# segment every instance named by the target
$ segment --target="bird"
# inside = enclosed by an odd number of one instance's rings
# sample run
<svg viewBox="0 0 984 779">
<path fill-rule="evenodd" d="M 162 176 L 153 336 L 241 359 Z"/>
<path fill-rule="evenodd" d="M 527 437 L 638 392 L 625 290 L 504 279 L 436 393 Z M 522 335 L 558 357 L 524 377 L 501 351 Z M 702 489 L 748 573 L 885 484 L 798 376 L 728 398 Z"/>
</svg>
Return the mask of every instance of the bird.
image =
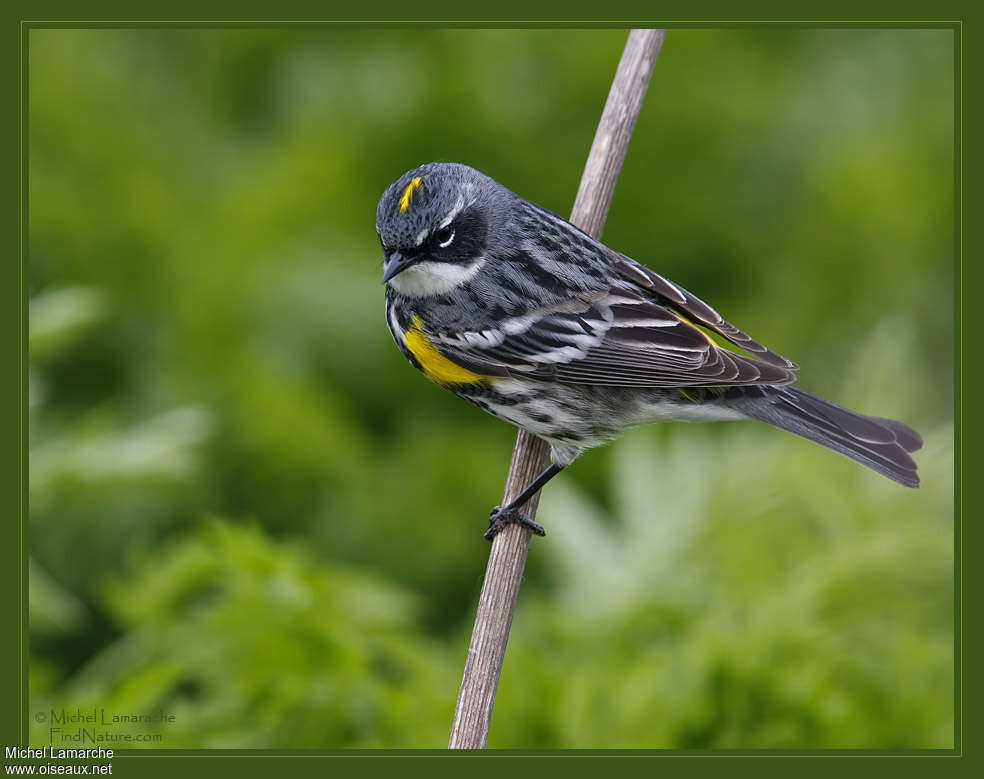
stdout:
<svg viewBox="0 0 984 779">
<path fill-rule="evenodd" d="M 661 421 L 758 420 L 822 445 L 908 487 L 918 487 L 917 465 L 910 455 L 922 446 L 920 434 L 901 422 L 854 412 L 793 386 L 797 364 L 759 343 L 689 291 L 645 266 L 599 242 L 557 214 L 528 201 L 472 167 L 455 162 L 433 162 L 406 172 L 386 189 L 378 202 L 375 227 L 381 244 L 386 324 L 400 352 L 427 378 L 474 405 L 548 442 L 551 462 L 511 503 L 493 508 L 485 537 L 490 540 L 511 522 L 543 536 L 545 529 L 521 510 L 535 493 L 588 449 L 608 442 L 629 427 Z"/>
</svg>

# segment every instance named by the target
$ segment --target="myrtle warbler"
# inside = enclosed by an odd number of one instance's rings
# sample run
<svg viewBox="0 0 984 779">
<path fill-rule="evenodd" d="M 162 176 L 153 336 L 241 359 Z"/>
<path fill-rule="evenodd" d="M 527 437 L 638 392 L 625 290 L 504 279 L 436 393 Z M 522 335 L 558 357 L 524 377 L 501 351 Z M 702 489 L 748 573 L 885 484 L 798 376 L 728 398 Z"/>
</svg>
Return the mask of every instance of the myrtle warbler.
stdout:
<svg viewBox="0 0 984 779">
<path fill-rule="evenodd" d="M 518 510 L 534 493 L 588 448 L 606 442 L 630 426 L 661 420 L 758 419 L 830 448 L 908 487 L 918 487 L 917 466 L 909 454 L 922 446 L 920 435 L 900 422 L 856 413 L 791 387 L 797 365 L 755 341 L 685 289 L 588 236 L 566 220 L 523 199 L 473 168 L 457 163 L 430 163 L 405 173 L 385 191 L 377 207 L 376 227 L 383 249 L 383 281 L 386 285 L 386 320 L 396 344 L 416 369 L 462 398 L 550 443 L 552 464 L 513 502 L 492 511 L 488 539 L 511 521 L 542 535 L 544 530 Z M 728 340 L 736 352 L 720 346 L 704 330 Z"/>
</svg>

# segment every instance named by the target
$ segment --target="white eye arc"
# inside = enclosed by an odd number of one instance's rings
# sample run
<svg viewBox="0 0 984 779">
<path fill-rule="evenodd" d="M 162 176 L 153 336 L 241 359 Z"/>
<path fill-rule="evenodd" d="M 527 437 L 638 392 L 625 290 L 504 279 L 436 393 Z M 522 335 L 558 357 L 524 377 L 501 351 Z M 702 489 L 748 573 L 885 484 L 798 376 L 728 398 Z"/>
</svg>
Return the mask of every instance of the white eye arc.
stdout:
<svg viewBox="0 0 984 779">
<path fill-rule="evenodd" d="M 439 243 L 439 247 L 444 248 L 450 245 L 453 241 L 455 237 L 455 231 L 450 228 L 445 228 L 437 233 L 438 238 L 446 234 L 449 236 L 444 240 Z"/>
</svg>

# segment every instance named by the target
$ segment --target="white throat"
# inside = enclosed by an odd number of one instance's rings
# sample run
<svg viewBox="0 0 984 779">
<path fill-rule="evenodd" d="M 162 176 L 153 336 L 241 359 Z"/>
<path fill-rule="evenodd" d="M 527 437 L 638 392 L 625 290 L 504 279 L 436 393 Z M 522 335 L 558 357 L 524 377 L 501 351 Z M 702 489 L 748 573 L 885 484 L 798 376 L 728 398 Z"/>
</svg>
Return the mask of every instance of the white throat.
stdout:
<svg viewBox="0 0 984 779">
<path fill-rule="evenodd" d="M 473 278 L 484 263 L 484 259 L 480 258 L 466 266 L 439 262 L 423 261 L 411 266 L 387 282 L 399 293 L 411 297 L 424 297 L 448 293 Z"/>
</svg>

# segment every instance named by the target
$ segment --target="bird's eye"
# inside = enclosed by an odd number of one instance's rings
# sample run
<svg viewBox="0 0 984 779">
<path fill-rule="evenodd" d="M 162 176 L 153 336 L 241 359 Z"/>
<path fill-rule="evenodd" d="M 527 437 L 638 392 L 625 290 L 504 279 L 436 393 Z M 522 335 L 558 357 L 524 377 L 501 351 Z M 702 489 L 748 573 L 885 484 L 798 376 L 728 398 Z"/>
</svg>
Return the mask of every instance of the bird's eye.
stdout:
<svg viewBox="0 0 984 779">
<path fill-rule="evenodd" d="M 441 248 L 445 248 L 451 244 L 455 237 L 455 231 L 449 226 L 436 230 L 435 238 Z"/>
</svg>

